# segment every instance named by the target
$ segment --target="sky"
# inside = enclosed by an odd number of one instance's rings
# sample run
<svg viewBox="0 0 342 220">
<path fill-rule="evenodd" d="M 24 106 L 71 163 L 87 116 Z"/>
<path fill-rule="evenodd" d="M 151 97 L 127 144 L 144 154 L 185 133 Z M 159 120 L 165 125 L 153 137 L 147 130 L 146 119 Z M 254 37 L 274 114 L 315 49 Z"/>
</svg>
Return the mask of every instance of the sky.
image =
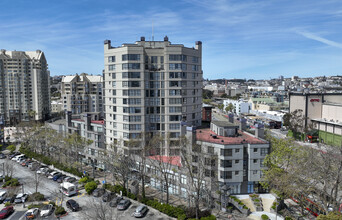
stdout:
<svg viewBox="0 0 342 220">
<path fill-rule="evenodd" d="M 139 40 L 141 36 L 145 36 L 146 40 L 150 40 L 152 35 L 152 23 L 154 28 L 154 40 L 162 40 L 166 34 L 173 44 L 183 44 L 187 47 L 194 47 L 196 41 L 203 41 L 202 59 L 204 78 L 214 79 L 223 78 L 269 79 L 281 76 L 289 77 L 296 75 L 300 77 L 342 75 L 342 0 L 336 0 L 182 0 L 95 0 L 40 0 L 0 0 L 0 49 L 27 51 L 43 50 L 47 59 L 51 75 L 69 75 L 77 73 L 101 74 L 104 67 L 103 42 L 107 39 L 111 40 L 113 46 L 119 46 L 123 43 L 133 43 Z"/>
</svg>

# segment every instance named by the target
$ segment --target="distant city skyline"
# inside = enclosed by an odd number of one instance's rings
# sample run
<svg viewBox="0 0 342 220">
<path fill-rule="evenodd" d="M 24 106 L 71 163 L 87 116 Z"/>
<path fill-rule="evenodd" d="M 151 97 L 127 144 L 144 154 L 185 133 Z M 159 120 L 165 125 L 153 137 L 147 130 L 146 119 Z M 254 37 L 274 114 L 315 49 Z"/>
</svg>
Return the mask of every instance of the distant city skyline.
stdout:
<svg viewBox="0 0 342 220">
<path fill-rule="evenodd" d="M 151 40 L 152 32 L 152 22 L 154 27 L 154 41 L 162 40 L 166 34 L 173 44 L 182 43 L 188 47 L 193 46 L 195 41 L 203 41 L 203 70 L 205 79 L 228 78 L 265 79 L 276 78 L 280 76 L 289 77 L 296 75 L 300 77 L 308 77 L 338 75 L 342 75 L 342 41 L 341 37 L 342 9 L 342 2 L 337 0 L 315 1 L 292 1 L 288 0 L 272 1 L 186 0 L 176 1 L 135 1 L 131 0 L 123 1 L 82 0 L 76 1 L 29 1 L 20 0 L 16 1 L 2 0 L 0 4 L 2 8 L 0 30 L 0 49 L 24 51 L 34 51 L 38 48 L 44 52 L 48 61 L 51 75 L 67 75 L 85 72 L 91 74 L 101 74 L 104 67 L 103 58 L 103 42 L 106 38 L 111 40 L 113 46 L 120 46 L 122 42 L 131 42 L 138 41 L 141 36 L 145 36 L 147 40 Z"/>
</svg>

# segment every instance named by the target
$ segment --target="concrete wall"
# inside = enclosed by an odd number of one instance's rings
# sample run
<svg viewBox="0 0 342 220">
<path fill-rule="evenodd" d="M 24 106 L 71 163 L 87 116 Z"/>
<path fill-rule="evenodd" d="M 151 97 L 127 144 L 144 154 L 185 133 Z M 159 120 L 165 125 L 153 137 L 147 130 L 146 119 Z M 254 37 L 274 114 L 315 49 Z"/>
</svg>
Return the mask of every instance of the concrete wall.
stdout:
<svg viewBox="0 0 342 220">
<path fill-rule="evenodd" d="M 322 118 L 327 118 L 325 119 L 329 120 L 333 119 L 334 121 L 338 120 L 338 121 L 342 122 L 342 106 L 331 105 L 327 104 L 323 104 L 322 107 Z"/>
</svg>

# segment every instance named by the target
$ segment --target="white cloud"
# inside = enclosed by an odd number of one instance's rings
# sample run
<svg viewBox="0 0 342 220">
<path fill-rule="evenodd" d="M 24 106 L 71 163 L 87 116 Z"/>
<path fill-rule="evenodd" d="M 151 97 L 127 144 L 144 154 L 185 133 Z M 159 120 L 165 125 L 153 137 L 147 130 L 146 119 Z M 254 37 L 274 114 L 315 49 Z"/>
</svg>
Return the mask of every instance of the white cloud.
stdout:
<svg viewBox="0 0 342 220">
<path fill-rule="evenodd" d="M 322 43 L 330 46 L 335 47 L 342 49 L 342 43 L 340 43 L 324 38 L 312 33 L 306 32 L 297 31 L 297 33 L 309 39 L 311 39 Z"/>
</svg>

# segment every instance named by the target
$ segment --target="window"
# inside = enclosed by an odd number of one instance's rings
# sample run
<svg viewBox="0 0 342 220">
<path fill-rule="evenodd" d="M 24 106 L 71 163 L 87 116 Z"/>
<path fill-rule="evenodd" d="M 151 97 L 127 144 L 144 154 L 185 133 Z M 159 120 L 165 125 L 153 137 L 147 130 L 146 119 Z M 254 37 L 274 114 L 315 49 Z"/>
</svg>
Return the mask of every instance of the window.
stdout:
<svg viewBox="0 0 342 220">
<path fill-rule="evenodd" d="M 169 78 L 173 79 L 174 78 L 181 78 L 182 74 L 181 72 L 169 72 Z"/>
<path fill-rule="evenodd" d="M 192 162 L 197 163 L 198 161 L 198 156 L 194 155 L 192 155 Z"/>
<path fill-rule="evenodd" d="M 182 111 L 182 107 L 178 106 L 180 107 L 176 107 L 172 106 L 170 107 L 169 108 L 169 113 L 180 113 Z"/>
<path fill-rule="evenodd" d="M 256 153 L 258 152 L 258 148 L 254 148 L 253 152 L 254 150 L 254 153 Z"/>
<path fill-rule="evenodd" d="M 158 57 L 156 56 L 151 56 L 151 62 L 152 64 L 157 63 L 158 63 Z"/>
<path fill-rule="evenodd" d="M 116 68 L 115 64 L 112 64 L 108 66 L 108 70 L 110 71 L 114 71 Z"/>
<path fill-rule="evenodd" d="M 123 96 L 141 96 L 141 90 L 135 90 L 131 89 L 133 90 L 123 90 Z"/>
<path fill-rule="evenodd" d="M 264 159 L 260 159 L 260 167 L 265 167 L 264 163 Z"/>
<path fill-rule="evenodd" d="M 169 65 L 169 69 L 172 70 L 185 70 L 187 69 L 187 65 L 182 63 L 182 64 L 180 63 L 176 64 L 174 63 L 170 63 Z"/>
<path fill-rule="evenodd" d="M 170 98 L 169 100 L 169 104 L 182 104 L 182 98 Z"/>
<path fill-rule="evenodd" d="M 235 153 L 239 153 L 240 151 L 240 149 L 235 149 Z"/>
<path fill-rule="evenodd" d="M 186 176 L 182 174 L 181 177 L 181 184 L 187 184 L 187 177 Z"/>
<path fill-rule="evenodd" d="M 111 73 L 112 75 L 112 79 L 116 79 L 116 73 Z M 99 86 L 101 85 L 100 83 Z M 110 73 L 109 72 L 109 74 L 110 74 Z"/>
<path fill-rule="evenodd" d="M 232 179 L 232 171 L 220 171 L 220 178 L 225 179 Z"/>
<path fill-rule="evenodd" d="M 140 81 L 122 81 L 122 87 L 140 87 Z"/>
<path fill-rule="evenodd" d="M 123 113 L 141 113 L 141 107 L 123 107 Z"/>
<path fill-rule="evenodd" d="M 239 162 L 239 160 L 235 160 L 235 164 L 238 164 Z"/>
<path fill-rule="evenodd" d="M 253 170 L 253 174 L 255 175 L 259 172 L 257 170 Z"/>
<path fill-rule="evenodd" d="M 192 71 L 198 71 L 199 70 L 199 66 L 197 65 L 191 65 L 192 69 Z"/>
<path fill-rule="evenodd" d="M 206 169 L 205 170 L 205 175 L 206 177 L 210 177 L 210 172 L 211 174 L 210 170 Z"/>
<path fill-rule="evenodd" d="M 116 81 L 112 81 L 112 87 L 116 87 Z"/>
<path fill-rule="evenodd" d="M 181 85 L 181 81 L 170 81 L 169 83 L 169 87 L 180 87 Z"/>
<path fill-rule="evenodd" d="M 115 62 L 115 56 L 109 56 L 108 58 L 108 62 Z"/>
<path fill-rule="evenodd" d="M 179 115 L 170 115 L 169 118 L 170 121 L 181 121 L 181 116 Z"/>
<path fill-rule="evenodd" d="M 123 117 L 123 121 L 126 122 L 140 122 L 141 120 L 141 116 L 130 116 L 124 115 Z"/>
<path fill-rule="evenodd" d="M 226 168 L 231 168 L 232 166 L 232 160 L 221 160 L 220 165 L 221 163 L 221 167 Z"/>
<path fill-rule="evenodd" d="M 169 57 L 169 61 L 187 61 L 187 57 L 188 56 L 184 55 L 170 54 Z"/>
<path fill-rule="evenodd" d="M 199 62 L 199 58 L 194 56 L 192 58 L 192 62 L 194 63 L 198 63 Z"/>
<path fill-rule="evenodd" d="M 208 150 L 207 148 L 209 154 L 214 154 L 214 147 L 212 147 L 208 146 Z"/>
<path fill-rule="evenodd" d="M 141 124 L 123 124 L 123 129 L 126 130 L 141 130 Z"/>
<path fill-rule="evenodd" d="M 128 61 L 126 60 L 133 61 L 139 61 L 140 59 L 140 54 L 125 54 L 123 55 L 122 56 L 122 61 Z"/>
<path fill-rule="evenodd" d="M 221 149 L 221 156 L 232 156 L 232 149 Z"/>
<path fill-rule="evenodd" d="M 125 98 L 123 100 L 123 104 L 139 105 L 141 104 L 141 99 L 139 98 L 127 98 L 129 99 Z"/>
<path fill-rule="evenodd" d="M 140 78 L 140 72 L 123 72 L 122 74 L 122 78 Z"/>
<path fill-rule="evenodd" d="M 181 90 L 179 89 L 174 89 L 172 90 L 173 89 L 169 90 L 169 94 L 170 96 L 174 96 L 181 95 Z"/>
<path fill-rule="evenodd" d="M 169 124 L 169 129 L 172 130 L 179 130 L 180 128 L 180 124 L 178 123 L 176 124 Z"/>
<path fill-rule="evenodd" d="M 239 171 L 235 171 L 235 175 L 239 175 Z"/>
<path fill-rule="evenodd" d="M 259 161 L 257 159 L 253 159 L 253 163 L 257 163 Z"/>
<path fill-rule="evenodd" d="M 268 148 L 261 148 L 261 156 L 266 156 L 268 153 Z"/>
<path fill-rule="evenodd" d="M 140 69 L 140 63 L 124 63 L 123 65 L 122 63 L 122 68 L 123 70 L 136 69 Z"/>
</svg>

